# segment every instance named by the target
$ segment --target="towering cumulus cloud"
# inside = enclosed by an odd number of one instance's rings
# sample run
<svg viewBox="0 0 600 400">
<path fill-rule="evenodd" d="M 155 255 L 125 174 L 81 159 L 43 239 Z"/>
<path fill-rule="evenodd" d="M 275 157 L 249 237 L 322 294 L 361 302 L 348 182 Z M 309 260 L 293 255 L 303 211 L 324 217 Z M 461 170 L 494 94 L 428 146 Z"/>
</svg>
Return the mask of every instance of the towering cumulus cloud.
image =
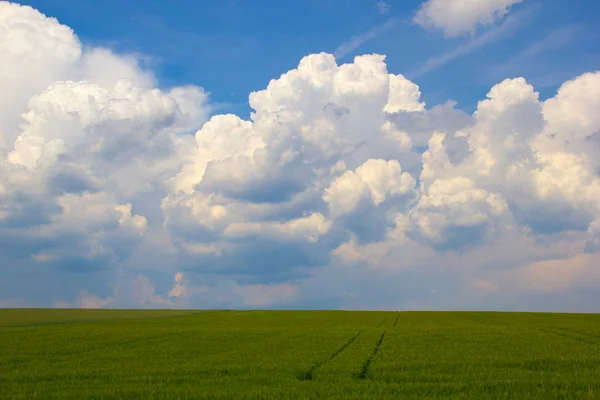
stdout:
<svg viewBox="0 0 600 400">
<path fill-rule="evenodd" d="M 536 90 L 522 78 L 508 79 L 493 86 L 471 116 L 457 109 L 452 102 L 427 108 L 415 83 L 387 70 L 384 55 L 363 55 L 341 66 L 327 53 L 306 55 L 297 66 L 248 97 L 253 113 L 248 121 L 231 114 L 212 115 L 204 89 L 192 86 L 158 89 L 154 74 L 140 67 L 135 56 L 116 54 L 105 48 L 84 47 L 70 29 L 30 8 L 5 2 L 0 3 L 0 304 L 101 307 L 261 307 L 594 309 L 588 294 L 600 288 L 600 118 L 600 72 L 590 72 L 563 84 L 554 97 L 541 101 Z M 436 17 L 441 3 L 432 0 L 419 12 L 452 34 L 468 28 L 475 20 L 490 21 L 502 15 L 513 2 L 498 2 L 487 10 L 474 9 L 468 22 L 444 21 Z"/>
</svg>

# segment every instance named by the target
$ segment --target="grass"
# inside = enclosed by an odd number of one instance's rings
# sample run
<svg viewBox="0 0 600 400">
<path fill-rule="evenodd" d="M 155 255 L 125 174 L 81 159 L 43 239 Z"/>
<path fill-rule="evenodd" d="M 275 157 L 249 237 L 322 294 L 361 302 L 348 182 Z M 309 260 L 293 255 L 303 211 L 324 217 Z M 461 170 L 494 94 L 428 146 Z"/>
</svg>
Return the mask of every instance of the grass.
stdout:
<svg viewBox="0 0 600 400">
<path fill-rule="evenodd" d="M 163 398 L 252 399 L 318 399 L 450 398 L 457 399 L 600 399 L 600 315 L 515 313 L 451 312 L 239 311 L 16 310 L 0 310 L 0 399 L 60 399 L 156 399 Z"/>
</svg>

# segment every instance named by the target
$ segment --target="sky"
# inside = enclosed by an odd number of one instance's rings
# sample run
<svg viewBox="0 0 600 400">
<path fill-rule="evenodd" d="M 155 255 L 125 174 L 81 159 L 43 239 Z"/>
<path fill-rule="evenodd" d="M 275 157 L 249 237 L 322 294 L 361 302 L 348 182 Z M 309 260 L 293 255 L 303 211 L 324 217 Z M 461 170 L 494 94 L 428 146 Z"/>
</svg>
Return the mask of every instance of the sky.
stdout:
<svg viewBox="0 0 600 400">
<path fill-rule="evenodd" d="M 136 0 L 38 0 L 0 3 L 0 307 L 475 310 L 600 312 L 600 33 L 596 27 L 600 6 L 597 1 L 485 0 L 311 0 L 296 2 L 233 0 L 182 1 Z"/>
</svg>

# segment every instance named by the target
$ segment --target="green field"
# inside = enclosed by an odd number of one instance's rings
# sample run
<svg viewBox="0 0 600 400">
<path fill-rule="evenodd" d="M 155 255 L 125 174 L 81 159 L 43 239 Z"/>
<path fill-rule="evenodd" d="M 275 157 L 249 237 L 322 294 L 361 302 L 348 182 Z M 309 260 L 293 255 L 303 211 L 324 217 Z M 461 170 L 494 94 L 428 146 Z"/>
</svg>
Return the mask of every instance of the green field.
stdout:
<svg viewBox="0 0 600 400">
<path fill-rule="evenodd" d="M 335 399 L 454 398 L 458 399 L 549 398 L 600 399 L 600 315 L 460 312 L 387 312 L 299 311 L 157 311 L 75 310 L 7 310 L 0 310 L 0 399 L 23 398 L 51 399 L 56 398 L 86 399 L 121 398 L 199 398 L 222 399 L 253 398 L 331 398 Z"/>
</svg>

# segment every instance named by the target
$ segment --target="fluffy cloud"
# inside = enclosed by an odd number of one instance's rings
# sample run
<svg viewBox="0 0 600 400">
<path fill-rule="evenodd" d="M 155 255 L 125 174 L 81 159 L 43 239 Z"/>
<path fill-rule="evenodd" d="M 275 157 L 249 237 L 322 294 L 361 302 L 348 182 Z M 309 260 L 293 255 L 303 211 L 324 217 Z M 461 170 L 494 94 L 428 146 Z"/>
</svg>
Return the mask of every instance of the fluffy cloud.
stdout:
<svg viewBox="0 0 600 400">
<path fill-rule="evenodd" d="M 108 49 L 89 47 L 84 48 L 71 29 L 29 7 L 3 2 L 0 7 L 0 156 L 0 233 L 3 258 L 2 265 L 14 265 L 14 269 L 4 267 L 1 273 L 14 279 L 23 274 L 35 274 L 37 267 L 60 274 L 78 271 L 106 270 L 126 261 L 143 241 L 150 224 L 138 209 L 147 211 L 153 207 L 141 200 L 154 198 L 157 205 L 164 194 L 163 174 L 170 176 L 181 169 L 183 156 L 189 147 L 188 133 L 204 122 L 208 113 L 207 96 L 201 88 L 190 86 L 163 91 L 152 88 L 154 81 L 151 73 L 141 69 L 134 56 L 115 54 Z"/>
<path fill-rule="evenodd" d="M 180 301 L 186 293 L 186 288 L 182 285 L 183 273 L 177 272 L 174 277 L 175 282 L 172 288 L 168 292 L 168 297 L 156 293 L 156 289 L 150 280 L 145 276 L 140 274 L 134 277 L 120 276 L 110 296 L 103 298 L 83 290 L 73 304 L 68 301 L 61 301 L 59 304 L 64 307 L 96 308 L 115 307 L 150 308 L 183 308 L 188 304 Z"/>
<path fill-rule="evenodd" d="M 476 187 L 473 180 L 463 177 L 456 177 L 451 179 L 438 179 L 426 188 L 418 204 L 411 211 L 411 219 L 413 223 L 413 232 L 441 249 L 459 249 L 463 246 L 476 244 L 489 238 L 495 229 L 502 229 L 502 222 L 498 222 L 509 212 L 506 200 L 498 195 Z"/>
<path fill-rule="evenodd" d="M 509 12 L 511 6 L 524 0 L 427 0 L 422 5 L 414 17 L 415 22 L 425 27 L 432 27 L 442 29 L 446 36 L 455 36 L 466 33 L 473 33 L 479 25 L 489 25 L 500 19 Z"/>
<path fill-rule="evenodd" d="M 0 57 L 0 93 L 4 93 L 0 100 L 0 107 L 2 114 L 0 121 L 0 146 L 11 145 L 13 138 L 11 134 L 17 127 L 20 122 L 20 114 L 32 95 L 45 88 L 49 84 L 57 80 L 65 79 L 82 55 L 81 44 L 70 28 L 60 24 L 54 19 L 46 17 L 30 7 L 24 7 L 3 1 L 0 5 Z"/>
<path fill-rule="evenodd" d="M 418 86 L 401 75 L 389 72 L 383 55 L 364 55 L 340 66 L 329 53 L 307 55 L 297 66 L 248 97 L 253 112 L 247 121 L 233 114 L 212 115 L 206 92 L 195 86 L 159 89 L 151 72 L 139 67 L 135 57 L 82 45 L 70 29 L 32 9 L 5 2 L 0 4 L 0 234 L 0 303 L 92 307 L 209 307 L 470 308 L 483 304 L 491 308 L 537 307 L 544 295 L 598 287 L 595 263 L 600 246 L 599 120 L 596 110 L 600 105 L 600 72 L 590 72 L 563 84 L 555 96 L 542 102 L 534 87 L 522 78 L 504 80 L 493 86 L 472 115 L 456 109 L 453 101 L 427 108 Z M 474 2 L 459 16 L 451 3 L 431 0 L 419 12 L 453 35 L 470 29 L 480 21 L 493 23 L 515 2 Z M 558 309 L 576 308 L 586 302 L 581 296 L 576 304 L 551 303 Z"/>
<path fill-rule="evenodd" d="M 600 149 L 600 116 L 596 111 L 600 105 L 600 99 L 597 94 L 598 87 L 600 87 L 600 73 L 586 73 L 577 78 L 567 82 L 561 86 L 556 96 L 546 101 L 543 107 L 543 115 L 546 122 L 545 135 L 539 137 L 536 145 L 540 150 L 548 152 L 559 151 L 564 151 L 587 158 L 596 168 L 600 167 L 600 160 L 597 156 Z"/>
<path fill-rule="evenodd" d="M 325 191 L 323 198 L 328 204 L 331 213 L 333 217 L 354 212 L 361 199 L 368 198 L 373 205 L 378 206 L 391 196 L 409 193 L 414 188 L 416 181 L 409 173 L 403 172 L 398 161 L 394 160 L 389 161 L 372 159 L 367 161 L 354 171 L 348 171 L 341 176 L 335 179 Z"/>
</svg>

